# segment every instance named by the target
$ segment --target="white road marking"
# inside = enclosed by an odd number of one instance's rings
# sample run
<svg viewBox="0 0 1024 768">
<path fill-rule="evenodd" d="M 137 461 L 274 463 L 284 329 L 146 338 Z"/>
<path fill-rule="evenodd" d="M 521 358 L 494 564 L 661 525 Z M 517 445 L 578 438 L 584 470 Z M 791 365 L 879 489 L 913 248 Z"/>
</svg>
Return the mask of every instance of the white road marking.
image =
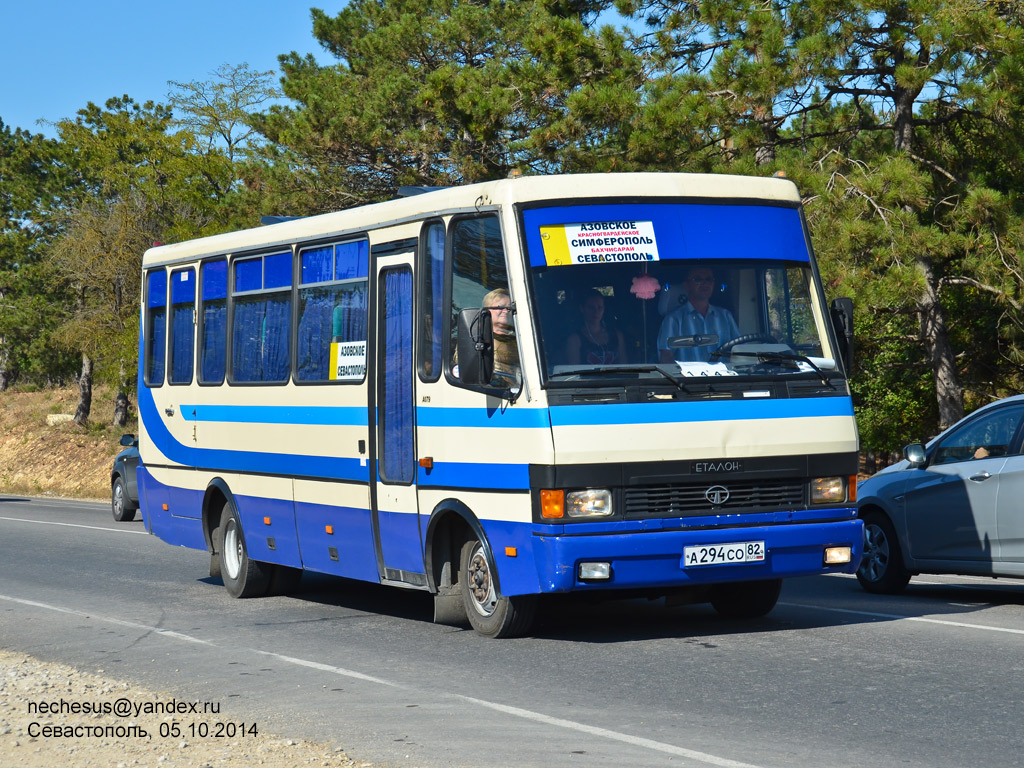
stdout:
<svg viewBox="0 0 1024 768">
<path fill-rule="evenodd" d="M 856 615 L 889 620 L 897 620 L 926 623 L 963 628 L 1002 633 L 1024 635 L 1024 630 L 998 627 L 922 617 L 917 617 L 841 608 L 829 607 L 818 605 L 784 602 L 780 601 L 777 605 L 844 614 Z"/>
<path fill-rule="evenodd" d="M 515 707 L 495 703 L 457 694 L 449 694 L 453 697 L 507 714 L 533 721 L 590 734 L 665 753 L 684 757 L 701 762 L 726 768 L 758 768 L 750 764 L 643 738 L 550 716 Z"/>
<path fill-rule="evenodd" d="M 178 632 L 161 628 L 88 612 L 8 596 L 0 595 L 0 599 L 19 604 L 101 621 L 149 633 L 155 633 L 162 636 L 194 643 L 216 647 L 213 643 Z"/>
<path fill-rule="evenodd" d="M 143 531 L 119 528 L 111 528 L 79 524 L 63 523 L 52 521 L 47 521 L 5 517 L 0 517 L 1 521 L 9 521 L 58 526 L 80 528 L 84 528 L 94 530 L 143 535 L 149 535 L 148 531 L 142 530 Z"/>
<path fill-rule="evenodd" d="M 628 734 L 547 715 L 529 710 L 457 694 L 445 693 L 445 696 L 531 721 L 607 739 L 724 768 L 760 768 L 759 766 Z M 173 631 L 101 615 L 4 595 L 0 595 L 1 600 L 23 605 L 87 618 L 154 633 L 161 636 L 228 650 L 228 647 Z M 252 648 L 242 648 L 234 645 L 229 648 L 234 653 L 246 651 L 276 659 L 283 662 L 380 685 L 406 690 L 417 690 L 411 687 L 344 668 Z"/>
</svg>

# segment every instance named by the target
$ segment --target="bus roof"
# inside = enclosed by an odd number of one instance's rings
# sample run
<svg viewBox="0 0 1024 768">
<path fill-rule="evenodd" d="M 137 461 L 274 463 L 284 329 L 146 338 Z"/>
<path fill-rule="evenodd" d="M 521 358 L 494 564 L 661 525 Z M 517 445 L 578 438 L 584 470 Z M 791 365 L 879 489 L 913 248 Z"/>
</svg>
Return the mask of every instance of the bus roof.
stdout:
<svg viewBox="0 0 1024 768">
<path fill-rule="evenodd" d="M 148 249 L 143 260 L 144 265 L 172 262 L 207 255 L 220 255 L 290 244 L 302 240 L 369 231 L 378 228 L 433 216 L 533 201 L 607 198 L 670 197 L 701 199 L 727 199 L 797 204 L 801 198 L 794 183 L 785 178 L 709 174 L 662 173 L 602 173 L 529 176 L 485 182 L 463 186 L 441 187 L 415 195 L 319 215 L 292 219 L 273 224 Z"/>
</svg>

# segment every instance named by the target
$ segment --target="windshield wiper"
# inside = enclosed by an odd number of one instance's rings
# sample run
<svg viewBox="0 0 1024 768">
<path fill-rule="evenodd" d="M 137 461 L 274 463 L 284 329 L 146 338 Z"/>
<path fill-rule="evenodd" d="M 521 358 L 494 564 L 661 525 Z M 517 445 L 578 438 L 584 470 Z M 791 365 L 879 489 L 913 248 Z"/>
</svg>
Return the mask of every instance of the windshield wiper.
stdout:
<svg viewBox="0 0 1024 768">
<path fill-rule="evenodd" d="M 627 373 L 658 373 L 668 380 L 681 392 L 685 394 L 691 394 L 681 379 L 677 378 L 660 366 L 651 364 L 652 365 L 583 367 L 560 371 L 549 375 L 551 379 L 581 375 Z"/>
<path fill-rule="evenodd" d="M 834 391 L 835 387 L 823 370 L 808 357 L 794 352 L 766 351 L 731 351 L 727 354 L 737 356 L 756 357 L 759 362 L 802 362 L 811 367 L 819 376 L 824 386 Z"/>
</svg>

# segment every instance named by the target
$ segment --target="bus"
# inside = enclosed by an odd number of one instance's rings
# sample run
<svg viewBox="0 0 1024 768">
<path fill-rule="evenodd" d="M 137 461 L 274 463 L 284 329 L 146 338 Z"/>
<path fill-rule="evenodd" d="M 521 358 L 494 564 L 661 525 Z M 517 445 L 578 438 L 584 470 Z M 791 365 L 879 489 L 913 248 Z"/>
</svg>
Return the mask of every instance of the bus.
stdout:
<svg viewBox="0 0 1024 768">
<path fill-rule="evenodd" d="M 709 603 L 724 617 L 759 617 L 775 607 L 784 577 L 856 571 L 864 538 L 855 505 L 858 439 L 847 373 L 852 345 L 852 303 L 844 299 L 827 306 L 796 187 L 787 179 L 665 173 L 528 176 L 448 188 L 407 188 L 394 200 L 151 248 L 143 258 L 139 382 L 139 497 L 147 530 L 169 544 L 208 551 L 211 571 L 235 598 L 289 593 L 306 571 L 430 592 L 438 623 L 467 626 L 488 637 L 529 633 L 539 601 L 554 593 L 664 597 L 673 604 Z"/>
</svg>

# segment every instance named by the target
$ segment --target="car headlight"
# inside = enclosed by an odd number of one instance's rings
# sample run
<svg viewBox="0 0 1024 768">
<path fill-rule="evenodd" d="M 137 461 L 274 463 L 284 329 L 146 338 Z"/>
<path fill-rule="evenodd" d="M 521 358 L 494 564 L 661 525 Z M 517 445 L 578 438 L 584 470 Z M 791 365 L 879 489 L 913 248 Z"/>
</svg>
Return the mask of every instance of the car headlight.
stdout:
<svg viewBox="0 0 1024 768">
<path fill-rule="evenodd" d="M 817 504 L 842 502 L 846 500 L 846 478 L 842 477 L 820 477 L 811 479 L 811 492 L 810 497 L 811 503 Z"/>
<path fill-rule="evenodd" d="M 567 515 L 572 518 L 599 517 L 609 516 L 613 513 L 612 504 L 612 493 L 606 489 L 588 489 L 586 490 L 567 492 L 565 496 L 565 507 Z"/>
</svg>

